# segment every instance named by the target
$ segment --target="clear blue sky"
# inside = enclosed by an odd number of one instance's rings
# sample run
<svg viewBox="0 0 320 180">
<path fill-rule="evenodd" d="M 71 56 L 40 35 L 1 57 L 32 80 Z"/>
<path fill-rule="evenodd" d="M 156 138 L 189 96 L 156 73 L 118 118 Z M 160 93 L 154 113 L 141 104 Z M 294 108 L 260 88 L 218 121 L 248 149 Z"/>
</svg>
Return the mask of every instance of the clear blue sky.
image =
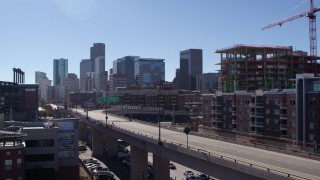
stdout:
<svg viewBox="0 0 320 180">
<path fill-rule="evenodd" d="M 228 47 L 238 43 L 265 45 L 283 45 L 292 46 L 298 50 L 309 51 L 308 18 L 303 18 L 284 24 L 281 28 L 276 27 L 262 32 L 261 27 L 274 21 L 308 10 L 309 6 L 309 0 L 299 6 L 303 0 L 176 0 L 44 0 L 0 0 L 0 81 L 13 81 L 12 67 L 21 68 L 26 74 L 26 83 L 34 83 L 34 71 L 44 71 L 52 81 L 52 65 L 55 58 L 69 58 L 69 73 L 75 73 L 79 75 L 79 64 L 82 59 L 90 58 L 90 46 L 96 42 L 106 43 L 106 68 L 108 72 L 112 65 L 112 60 L 128 55 L 137 55 L 147 58 L 164 58 L 166 63 L 166 80 L 171 82 L 175 74 L 175 69 L 179 67 L 179 51 L 191 48 L 203 48 L 203 72 L 216 72 L 220 67 L 215 65 L 219 60 L 219 55 L 214 52 L 218 49 Z M 320 2 L 316 1 L 315 6 L 320 7 Z"/>
</svg>

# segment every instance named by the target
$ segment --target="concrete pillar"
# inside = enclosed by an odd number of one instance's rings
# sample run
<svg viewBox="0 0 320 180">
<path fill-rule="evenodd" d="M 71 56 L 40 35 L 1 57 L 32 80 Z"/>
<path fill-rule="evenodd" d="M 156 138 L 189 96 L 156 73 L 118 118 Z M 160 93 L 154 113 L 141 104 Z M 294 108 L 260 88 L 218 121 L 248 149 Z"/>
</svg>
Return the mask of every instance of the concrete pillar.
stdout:
<svg viewBox="0 0 320 180">
<path fill-rule="evenodd" d="M 148 152 L 142 149 L 132 146 L 131 147 L 131 153 L 130 158 L 131 156 L 130 171 L 130 179 L 133 180 L 147 180 L 147 172 L 148 156 Z"/>
<path fill-rule="evenodd" d="M 94 128 L 92 128 L 92 156 L 97 157 L 102 156 L 103 154 L 103 134 L 99 131 Z"/>
<path fill-rule="evenodd" d="M 153 155 L 153 166 L 154 180 L 169 180 L 170 178 L 170 170 L 169 165 L 170 161 L 167 159 L 161 157 L 154 154 Z"/>
<path fill-rule="evenodd" d="M 87 140 L 88 136 L 88 125 L 82 121 L 79 121 L 79 140 L 87 141 L 88 139 Z"/>
<path fill-rule="evenodd" d="M 106 139 L 106 144 L 108 155 L 109 156 L 116 156 L 118 152 L 118 139 L 116 137 L 112 136 L 110 136 L 106 135 L 105 141 Z"/>
</svg>

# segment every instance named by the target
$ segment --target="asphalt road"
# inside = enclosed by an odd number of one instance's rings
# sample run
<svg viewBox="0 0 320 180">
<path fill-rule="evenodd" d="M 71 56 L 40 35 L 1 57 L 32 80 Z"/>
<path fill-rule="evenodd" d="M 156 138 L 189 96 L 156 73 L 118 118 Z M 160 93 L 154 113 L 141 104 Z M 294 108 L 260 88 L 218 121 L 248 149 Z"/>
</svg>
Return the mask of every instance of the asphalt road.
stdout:
<svg viewBox="0 0 320 180">
<path fill-rule="evenodd" d="M 240 160 L 241 160 L 273 169 L 279 170 L 288 173 L 312 179 L 320 179 L 320 163 L 319 161 L 283 154 L 255 148 L 230 143 L 198 136 L 189 135 L 189 146 L 202 149 L 211 152 L 213 152 Z M 131 121 L 121 117 L 115 116 L 108 114 L 108 124 L 113 122 L 115 126 L 117 126 L 135 131 L 140 132 L 147 135 L 158 137 L 158 127 L 152 126 Z M 187 137 L 184 133 L 166 129 L 161 128 L 161 139 L 178 143 L 186 144 Z M 101 109 L 96 111 L 89 111 L 89 117 L 92 119 L 96 119 L 105 122 L 105 115 Z M 80 113 L 84 113 L 83 111 Z"/>
</svg>

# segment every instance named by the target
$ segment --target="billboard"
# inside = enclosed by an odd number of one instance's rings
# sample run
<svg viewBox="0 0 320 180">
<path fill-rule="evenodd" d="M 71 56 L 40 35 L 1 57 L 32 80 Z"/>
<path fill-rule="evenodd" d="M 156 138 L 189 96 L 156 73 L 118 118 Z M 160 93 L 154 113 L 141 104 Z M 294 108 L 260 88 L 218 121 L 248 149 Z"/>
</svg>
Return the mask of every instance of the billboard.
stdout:
<svg viewBox="0 0 320 180">
<path fill-rule="evenodd" d="M 74 123 L 72 122 L 58 122 L 58 128 L 59 126 L 58 135 L 58 145 L 59 145 L 58 149 L 59 155 L 59 159 L 74 159 L 75 157 L 74 151 L 75 151 L 74 131 Z"/>
</svg>

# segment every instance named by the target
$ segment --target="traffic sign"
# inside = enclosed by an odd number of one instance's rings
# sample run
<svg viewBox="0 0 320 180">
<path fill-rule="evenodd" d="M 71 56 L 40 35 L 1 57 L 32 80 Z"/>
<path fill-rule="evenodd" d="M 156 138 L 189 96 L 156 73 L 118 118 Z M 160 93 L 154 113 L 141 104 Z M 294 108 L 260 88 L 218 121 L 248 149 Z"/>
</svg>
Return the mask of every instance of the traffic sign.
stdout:
<svg viewBox="0 0 320 180">
<path fill-rule="evenodd" d="M 102 98 L 100 98 L 100 102 L 105 102 L 103 103 L 108 102 L 119 102 L 119 97 L 106 97 L 108 98 L 104 97 Z"/>
</svg>

